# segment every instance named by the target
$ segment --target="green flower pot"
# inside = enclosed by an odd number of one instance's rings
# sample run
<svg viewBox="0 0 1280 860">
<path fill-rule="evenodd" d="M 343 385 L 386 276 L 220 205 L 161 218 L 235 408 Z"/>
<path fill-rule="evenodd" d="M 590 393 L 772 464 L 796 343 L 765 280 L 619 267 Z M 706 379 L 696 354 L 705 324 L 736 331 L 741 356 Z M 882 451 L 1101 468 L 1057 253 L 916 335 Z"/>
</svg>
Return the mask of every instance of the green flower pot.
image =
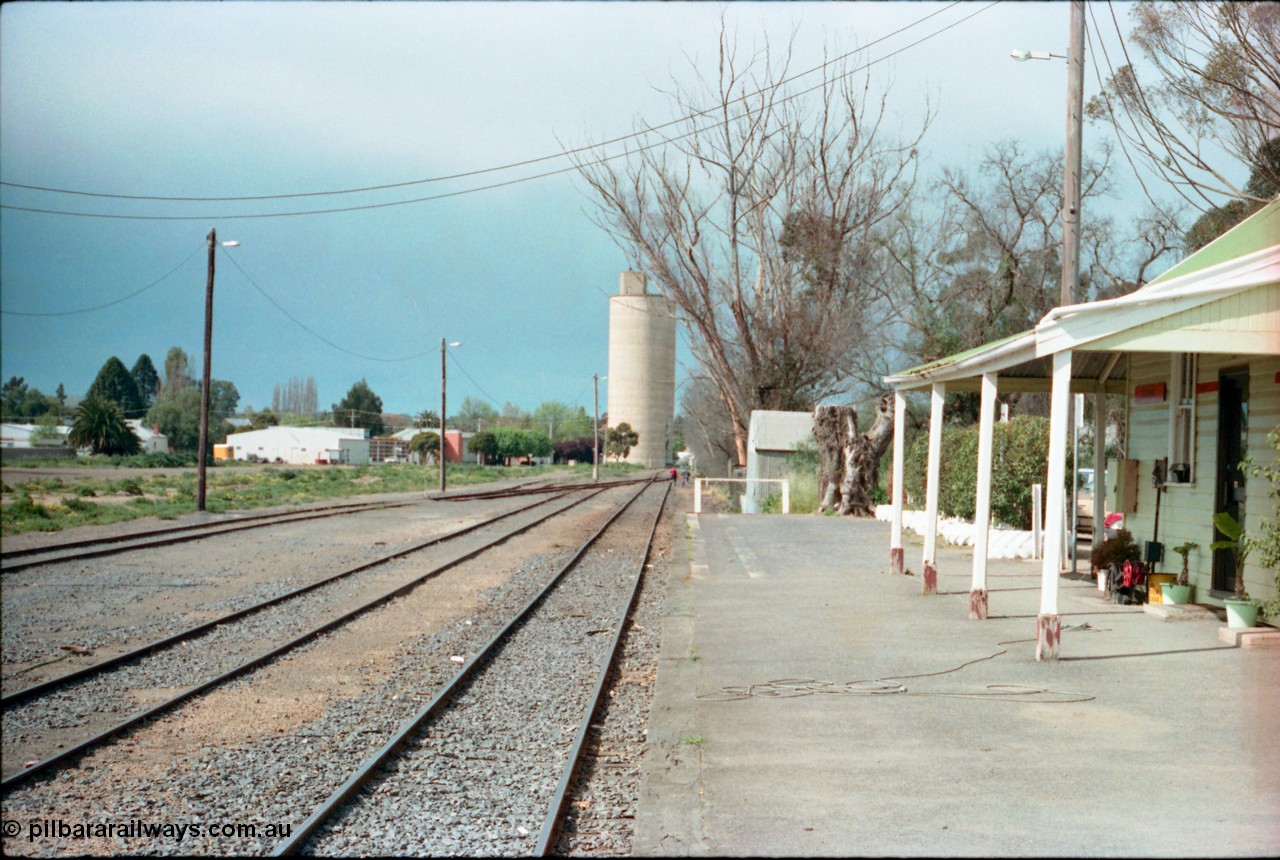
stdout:
<svg viewBox="0 0 1280 860">
<path fill-rule="evenodd" d="M 1194 586 L 1189 585 L 1165 584 L 1162 588 L 1163 601 L 1165 604 L 1180 605 L 1184 605 L 1190 602 L 1191 597 Z"/>
<path fill-rule="evenodd" d="M 1251 600 L 1244 600 L 1227 599 L 1223 601 L 1226 609 L 1228 628 L 1248 628 L 1256 626 L 1259 608 L 1257 604 Z"/>
</svg>

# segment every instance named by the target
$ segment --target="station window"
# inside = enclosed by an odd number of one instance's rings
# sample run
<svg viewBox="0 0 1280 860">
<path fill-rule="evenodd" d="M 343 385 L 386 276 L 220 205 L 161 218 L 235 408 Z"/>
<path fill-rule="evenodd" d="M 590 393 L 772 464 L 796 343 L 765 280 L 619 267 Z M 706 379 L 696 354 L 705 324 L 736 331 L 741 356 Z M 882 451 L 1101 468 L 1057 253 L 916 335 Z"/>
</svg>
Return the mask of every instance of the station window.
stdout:
<svg viewBox="0 0 1280 860">
<path fill-rule="evenodd" d="M 1171 355 L 1170 390 L 1169 402 L 1170 406 L 1169 463 L 1167 481 L 1171 484 L 1183 484 L 1195 482 L 1195 447 L 1196 355 L 1188 353 Z"/>
</svg>

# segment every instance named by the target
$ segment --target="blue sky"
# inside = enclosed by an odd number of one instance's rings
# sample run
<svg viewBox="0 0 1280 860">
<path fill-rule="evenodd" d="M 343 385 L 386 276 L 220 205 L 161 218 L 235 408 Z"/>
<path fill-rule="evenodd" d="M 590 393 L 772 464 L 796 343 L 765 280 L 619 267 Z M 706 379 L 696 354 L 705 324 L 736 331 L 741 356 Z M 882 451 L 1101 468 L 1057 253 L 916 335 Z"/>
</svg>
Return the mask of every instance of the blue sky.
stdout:
<svg viewBox="0 0 1280 860">
<path fill-rule="evenodd" d="M 509 164 L 632 130 L 637 116 L 657 124 L 672 117 L 660 87 L 714 55 L 721 14 L 745 45 L 796 33 L 795 68 L 821 63 L 823 43 L 842 49 L 873 40 L 949 5 L 931 3 L 526 3 L 76 3 L 13 3 L 0 7 L 0 177 L 4 182 L 115 194 L 208 197 L 293 194 L 396 183 Z M 608 303 L 627 258 L 589 218 L 590 202 L 571 173 L 434 201 L 338 214 L 236 219 L 214 216 L 301 211 L 406 200 L 462 190 L 566 166 L 555 160 L 514 170 L 373 193 L 247 203 L 126 201 L 0 187 L 0 202 L 8 206 L 127 215 L 197 215 L 191 220 L 116 220 L 0 210 L 0 371 L 51 393 L 59 384 L 81 396 L 109 355 L 131 364 L 145 351 L 160 366 L 169 347 L 182 346 L 198 368 L 202 339 L 207 232 L 242 243 L 218 259 L 212 375 L 237 383 L 242 405 L 269 406 L 274 384 L 314 375 L 322 408 L 340 399 L 355 380 L 365 378 L 390 412 L 439 408 L 439 338 L 461 341 L 448 376 L 451 406 L 468 396 L 532 408 L 550 398 L 591 406 L 591 374 L 607 372 Z M 978 12 L 975 16 L 875 67 L 878 80 L 893 79 L 890 109 L 908 129 L 918 122 L 928 96 L 939 111 L 920 155 L 930 171 L 976 158 L 989 142 L 1016 137 L 1032 151 L 1062 146 L 1067 68 L 1061 61 L 1014 64 L 1008 54 L 1016 46 L 1065 53 L 1069 6 L 1056 3 L 962 3 L 870 51 L 875 58 Z M 135 298 L 90 313 L 37 317 L 13 312 L 64 313 L 111 302 L 147 286 L 177 266 L 175 273 Z M 678 384 L 694 367 L 682 345 Z M 1127 36 L 1129 3 L 1116 6 Z M 1086 127 L 1086 153 L 1101 134 Z M 1098 86 L 1087 70 L 1086 96 Z"/>
</svg>

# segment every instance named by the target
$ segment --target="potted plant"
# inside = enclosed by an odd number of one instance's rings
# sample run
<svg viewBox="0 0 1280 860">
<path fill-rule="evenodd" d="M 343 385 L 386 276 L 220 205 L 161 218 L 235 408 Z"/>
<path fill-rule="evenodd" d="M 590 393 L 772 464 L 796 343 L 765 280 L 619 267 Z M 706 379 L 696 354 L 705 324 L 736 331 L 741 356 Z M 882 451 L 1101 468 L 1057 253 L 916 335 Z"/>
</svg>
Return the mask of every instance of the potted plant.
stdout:
<svg viewBox="0 0 1280 860">
<path fill-rule="evenodd" d="M 1228 513 L 1221 512 L 1214 515 L 1213 520 L 1215 526 L 1225 539 L 1210 544 L 1210 550 L 1226 549 L 1231 551 L 1234 564 L 1234 597 L 1223 600 L 1227 615 L 1228 627 L 1237 628 L 1252 627 L 1256 625 L 1259 603 L 1249 598 L 1244 586 L 1244 565 L 1251 548 L 1251 542 L 1240 523 Z"/>
<path fill-rule="evenodd" d="M 1189 582 L 1189 553 L 1200 546 L 1196 543 L 1191 541 L 1187 541 L 1182 544 L 1173 548 L 1174 552 L 1179 554 L 1182 560 L 1181 569 L 1176 582 L 1164 585 L 1162 589 L 1163 602 L 1168 604 L 1182 605 L 1190 602 L 1192 587 Z"/>
<path fill-rule="evenodd" d="M 1117 530 L 1114 536 L 1102 541 L 1092 555 L 1091 566 L 1096 574 L 1099 590 L 1105 590 L 1110 587 L 1108 581 L 1108 572 L 1113 566 L 1118 572 L 1126 561 L 1138 562 L 1141 558 L 1141 552 L 1132 535 L 1127 529 L 1122 528 Z"/>
</svg>

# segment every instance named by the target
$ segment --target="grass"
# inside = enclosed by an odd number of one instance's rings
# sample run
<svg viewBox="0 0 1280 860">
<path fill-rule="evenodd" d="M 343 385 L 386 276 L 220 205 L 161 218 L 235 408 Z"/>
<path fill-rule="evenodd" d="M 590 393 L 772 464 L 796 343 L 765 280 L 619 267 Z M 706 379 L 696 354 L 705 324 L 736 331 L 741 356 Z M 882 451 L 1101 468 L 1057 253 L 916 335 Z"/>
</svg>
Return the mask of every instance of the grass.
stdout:
<svg viewBox="0 0 1280 860">
<path fill-rule="evenodd" d="M 703 736 L 694 734 L 687 734 L 682 736 L 681 741 L 682 744 L 700 746 L 705 743 L 705 739 Z"/>
<path fill-rule="evenodd" d="M 14 487 L 4 484 L 5 505 L 0 512 L 0 535 L 6 536 L 35 531 L 55 531 L 84 525 L 116 523 L 146 517 L 170 519 L 196 511 L 196 477 L 194 468 L 183 473 L 64 480 L 56 477 L 27 481 Z M 256 472 L 219 465 L 207 471 L 206 509 L 215 513 L 272 506 L 282 506 L 364 495 L 432 491 L 438 488 L 438 468 L 407 464 L 388 464 L 318 468 L 270 467 Z M 448 468 L 449 487 L 551 475 L 567 480 L 579 480 L 591 474 L 591 466 L 494 467 L 455 463 Z M 628 465 L 602 464 L 601 478 L 621 478 L 640 468 Z M 107 504 L 87 500 L 127 496 L 127 502 Z"/>
</svg>

